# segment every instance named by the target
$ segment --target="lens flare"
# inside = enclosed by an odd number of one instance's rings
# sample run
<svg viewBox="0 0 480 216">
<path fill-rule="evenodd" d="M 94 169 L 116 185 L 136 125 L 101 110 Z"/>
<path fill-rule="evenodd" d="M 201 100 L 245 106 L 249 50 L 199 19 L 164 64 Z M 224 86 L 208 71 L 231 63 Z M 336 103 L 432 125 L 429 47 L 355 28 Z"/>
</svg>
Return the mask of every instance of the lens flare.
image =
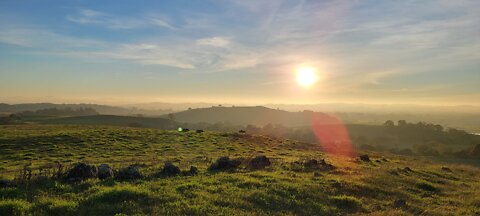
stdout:
<svg viewBox="0 0 480 216">
<path fill-rule="evenodd" d="M 328 154 L 341 155 L 347 156 L 354 157 L 356 156 L 348 131 L 346 127 L 340 119 L 335 116 L 326 115 L 324 114 L 312 113 L 312 129 L 314 133 L 316 138 L 321 145 L 323 150 Z"/>
</svg>

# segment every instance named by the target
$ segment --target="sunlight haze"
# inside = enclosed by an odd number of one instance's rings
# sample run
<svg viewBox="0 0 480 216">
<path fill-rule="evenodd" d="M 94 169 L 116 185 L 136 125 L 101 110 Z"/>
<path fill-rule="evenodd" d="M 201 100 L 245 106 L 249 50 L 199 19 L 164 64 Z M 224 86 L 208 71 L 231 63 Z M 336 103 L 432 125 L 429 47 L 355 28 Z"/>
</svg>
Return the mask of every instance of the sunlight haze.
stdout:
<svg viewBox="0 0 480 216">
<path fill-rule="evenodd" d="M 480 44 L 479 29 L 480 7 L 478 1 L 443 1 L 187 1 L 163 1 L 133 4 L 127 1 L 103 2 L 77 1 L 57 1 L 53 4 L 30 1 L 0 1 L 0 100 L 10 103 L 33 102 L 100 102 L 111 104 L 123 104 L 158 101 L 177 102 L 247 103 L 253 101 L 272 103 L 309 104 L 328 102 L 447 105 L 480 105 Z M 291 78 L 297 66 L 307 62 L 321 72 L 321 82 L 309 86 L 307 91 L 298 89 L 297 78 Z"/>
</svg>

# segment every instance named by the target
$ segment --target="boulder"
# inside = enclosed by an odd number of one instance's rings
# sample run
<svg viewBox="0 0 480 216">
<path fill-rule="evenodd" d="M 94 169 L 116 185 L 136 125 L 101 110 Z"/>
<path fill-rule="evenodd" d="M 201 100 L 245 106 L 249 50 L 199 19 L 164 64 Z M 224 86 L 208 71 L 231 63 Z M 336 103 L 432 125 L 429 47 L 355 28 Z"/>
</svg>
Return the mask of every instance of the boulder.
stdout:
<svg viewBox="0 0 480 216">
<path fill-rule="evenodd" d="M 169 162 L 168 162 L 166 163 L 165 163 L 163 168 L 161 172 L 162 175 L 170 176 L 179 175 L 181 172 L 181 170 L 176 166 Z"/>
<path fill-rule="evenodd" d="M 251 169 L 264 169 L 266 167 L 271 165 L 270 159 L 265 156 L 261 155 L 263 156 L 258 156 L 249 161 L 248 167 Z"/>
<path fill-rule="evenodd" d="M 371 161 L 368 155 L 364 154 L 366 155 L 360 155 L 359 157 L 361 161 L 367 162 L 371 162 Z"/>
<path fill-rule="evenodd" d="M 96 166 L 95 165 L 91 165 L 84 163 L 77 163 L 67 172 L 66 179 L 69 181 L 74 181 L 83 180 L 91 178 L 96 178 L 98 175 L 98 170 Z"/>
<path fill-rule="evenodd" d="M 328 163 L 323 159 L 319 160 L 313 159 L 311 159 L 304 162 L 303 165 L 306 170 L 322 170 L 326 171 L 335 169 L 336 168 L 332 165 Z"/>
<path fill-rule="evenodd" d="M 104 179 L 110 178 L 114 176 L 114 172 L 112 168 L 107 164 L 101 164 L 98 168 L 98 178 L 103 180 Z"/>
<path fill-rule="evenodd" d="M 221 157 L 217 159 L 217 161 L 210 165 L 209 170 L 213 171 L 232 170 L 236 169 L 237 168 L 241 165 L 241 160 L 237 159 L 230 160 L 230 158 L 228 157 Z"/>
<path fill-rule="evenodd" d="M 441 170 L 447 172 L 452 172 L 452 170 L 448 167 L 442 167 Z"/>
<path fill-rule="evenodd" d="M 129 166 L 119 170 L 116 176 L 117 179 L 124 180 L 130 180 L 139 179 L 143 177 L 138 167 L 139 166 L 131 165 Z"/>
<path fill-rule="evenodd" d="M 191 166 L 189 171 L 185 171 L 182 173 L 186 176 L 193 176 L 198 174 L 198 168 L 194 166 Z"/>
<path fill-rule="evenodd" d="M 315 169 L 319 167 L 319 162 L 315 159 L 310 159 L 303 163 L 304 167 L 308 169 Z"/>
</svg>

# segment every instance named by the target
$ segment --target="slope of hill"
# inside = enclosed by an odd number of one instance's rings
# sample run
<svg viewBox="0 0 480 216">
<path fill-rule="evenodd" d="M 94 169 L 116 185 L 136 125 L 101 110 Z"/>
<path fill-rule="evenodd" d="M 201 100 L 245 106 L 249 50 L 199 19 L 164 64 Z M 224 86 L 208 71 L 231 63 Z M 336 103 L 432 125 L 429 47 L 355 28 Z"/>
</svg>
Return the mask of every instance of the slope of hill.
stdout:
<svg viewBox="0 0 480 216">
<path fill-rule="evenodd" d="M 308 111 L 298 112 L 291 112 L 280 110 L 272 109 L 260 106 L 250 107 L 222 107 L 218 106 L 217 107 L 190 109 L 185 111 L 174 113 L 173 116 L 174 120 L 181 122 L 194 123 L 198 123 L 203 122 L 208 123 L 227 122 L 238 125 L 246 125 L 250 124 L 255 125 L 280 124 L 291 127 L 310 125 L 312 120 L 312 113 L 322 118 L 322 123 L 328 124 L 334 122 L 335 119 L 325 114 L 321 113 Z"/>
<path fill-rule="evenodd" d="M 104 125 L 117 126 L 140 127 L 152 128 L 163 129 L 176 129 L 179 124 L 169 119 L 161 118 L 140 117 L 128 116 L 102 115 L 93 115 L 91 116 L 83 116 L 69 117 L 49 119 L 43 120 L 39 123 L 48 124 L 67 124 L 90 125 Z"/>
<path fill-rule="evenodd" d="M 19 178 L 14 183 L 0 179 L 0 215 L 306 215 L 344 215 L 348 214 L 397 215 L 475 215 L 480 213 L 480 182 L 479 169 L 471 166 L 430 162 L 420 157 L 402 157 L 386 154 L 369 153 L 369 158 L 360 159 L 323 154 L 317 145 L 261 136 L 211 132 L 197 133 L 120 127 L 37 125 L 0 126 L 0 178 L 11 178 L 14 173 Z M 61 163 L 64 168 L 78 160 L 97 165 L 107 163 L 117 169 L 133 164 L 140 168 L 143 177 L 136 180 L 121 180 L 114 178 L 103 180 L 93 178 L 80 182 L 70 183 L 49 176 L 58 172 L 57 168 Z M 228 172 L 207 171 L 208 167 L 220 156 L 229 156 L 233 158 L 243 158 L 239 168 Z M 197 175 L 189 176 L 182 175 L 170 176 L 160 175 L 164 162 L 170 162 L 184 170 L 194 165 L 199 171 Z M 264 155 L 271 160 L 271 165 L 264 169 L 256 170 L 247 169 L 244 164 L 256 155 Z M 308 166 L 310 159 L 325 159 L 328 169 Z"/>
</svg>

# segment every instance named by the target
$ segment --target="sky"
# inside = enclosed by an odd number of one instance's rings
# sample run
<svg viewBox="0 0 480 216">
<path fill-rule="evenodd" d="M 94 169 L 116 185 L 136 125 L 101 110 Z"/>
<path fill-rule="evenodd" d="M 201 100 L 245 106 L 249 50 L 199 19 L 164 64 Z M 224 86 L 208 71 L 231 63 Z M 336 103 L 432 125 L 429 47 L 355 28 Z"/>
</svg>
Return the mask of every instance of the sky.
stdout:
<svg viewBox="0 0 480 216">
<path fill-rule="evenodd" d="M 419 1 L 406 0 L 296 1 L 221 0 L 183 1 L 126 1 L 116 0 L 94 1 L 74 0 L 68 1 L 0 0 L 0 102 L 12 103 L 37 102 L 121 104 L 155 102 L 201 102 L 251 104 L 275 103 L 294 104 L 341 103 L 466 105 L 480 105 L 480 1 L 451 0 Z M 302 87 L 295 82 L 295 71 L 301 67 L 315 68 L 319 80 L 310 87 Z"/>
</svg>

